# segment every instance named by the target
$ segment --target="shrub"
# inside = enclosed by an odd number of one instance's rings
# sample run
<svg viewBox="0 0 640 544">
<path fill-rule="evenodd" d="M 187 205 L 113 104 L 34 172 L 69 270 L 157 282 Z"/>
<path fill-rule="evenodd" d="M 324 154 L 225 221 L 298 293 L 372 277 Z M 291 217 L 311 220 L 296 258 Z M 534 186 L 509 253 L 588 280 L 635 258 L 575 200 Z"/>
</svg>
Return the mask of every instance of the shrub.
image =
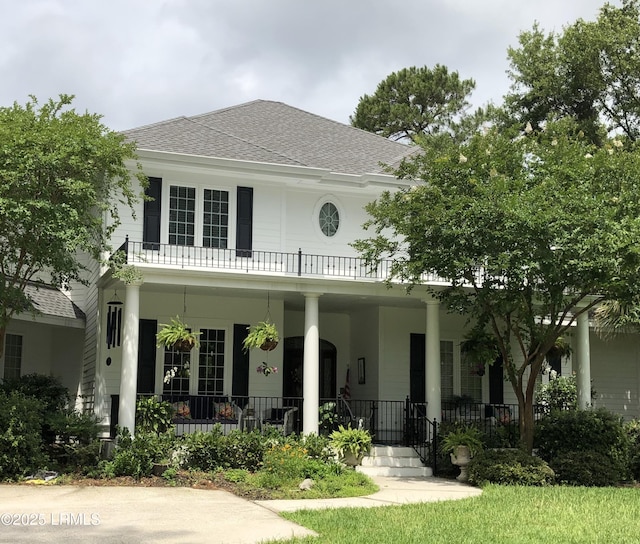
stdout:
<svg viewBox="0 0 640 544">
<path fill-rule="evenodd" d="M 518 449 L 505 449 L 501 450 L 485 450 L 474 457 L 468 466 L 469 476 L 469 482 L 476 485 L 483 486 L 488 483 L 511 485 L 542 486 L 553 484 L 554 478 L 554 472 L 545 461 L 537 457 L 532 456 Z"/>
<path fill-rule="evenodd" d="M 562 484 L 580 486 L 614 486 L 624 479 L 624 475 L 620 471 L 620 465 L 604 454 L 596 451 L 572 451 L 559 456 L 552 460 L 551 465 L 556 474 L 557 481 Z"/>
<path fill-rule="evenodd" d="M 633 420 L 625 423 L 624 428 L 630 443 L 629 458 L 629 467 L 631 475 L 635 480 L 640 480 L 640 420 Z"/>
<path fill-rule="evenodd" d="M 555 461 L 570 452 L 596 452 L 609 459 L 622 480 L 628 475 L 629 453 L 629 439 L 620 417 L 604 409 L 598 410 L 555 411 L 544 417 L 538 423 L 536 429 L 536 443 L 539 455 L 548 462 Z"/>
<path fill-rule="evenodd" d="M 7 393 L 0 391 L 0 452 L 0 479 L 13 479 L 44 468 L 47 460 L 42 447 L 42 427 L 43 405 L 38 399 L 29 397 L 17 391 Z"/>
<path fill-rule="evenodd" d="M 160 401 L 154 396 L 149 396 L 138 400 L 136 404 L 136 428 L 144 432 L 148 432 L 163 433 L 172 428 L 173 422 L 172 422 L 174 411 L 173 407 L 170 402 Z"/>
<path fill-rule="evenodd" d="M 162 434 L 138 432 L 133 439 L 127 429 L 121 429 L 118 434 L 117 445 L 112 460 L 101 464 L 102 474 L 107 477 L 116 476 L 131 476 L 137 479 L 151 474 L 154 464 L 171 458 L 171 452 L 175 445 L 175 436 L 171 433 L 162 433 Z"/>
<path fill-rule="evenodd" d="M 222 467 L 225 468 L 246 469 L 252 472 L 257 471 L 262 465 L 263 457 L 266 447 L 266 441 L 259 431 L 247 432 L 243 432 L 238 430 L 234 430 L 225 437 L 225 449 Z"/>
<path fill-rule="evenodd" d="M 573 374 L 572 376 L 559 376 L 550 379 L 548 383 L 540 383 L 536 388 L 536 400 L 539 405 L 543 407 L 545 413 L 549 413 L 554 410 L 566 410 L 568 409 L 577 410 L 577 394 L 576 379 Z"/>
<path fill-rule="evenodd" d="M 56 436 L 55 442 L 47 446 L 47 451 L 56 469 L 62 471 L 70 469 L 75 470 L 81 469 L 90 470 L 98 465 L 100 450 L 100 442 L 98 438 L 98 418 L 92 413 L 81 413 L 71 409 L 64 409 L 52 414 L 50 421 L 51 428 Z"/>
<path fill-rule="evenodd" d="M 192 469 L 201 470 L 206 472 L 210 472 L 216 469 L 224 466 L 225 453 L 226 447 L 226 441 L 220 426 L 216 425 L 211 431 L 207 432 L 198 431 L 184 436 L 182 443 L 186 450 L 186 463 Z"/>
</svg>

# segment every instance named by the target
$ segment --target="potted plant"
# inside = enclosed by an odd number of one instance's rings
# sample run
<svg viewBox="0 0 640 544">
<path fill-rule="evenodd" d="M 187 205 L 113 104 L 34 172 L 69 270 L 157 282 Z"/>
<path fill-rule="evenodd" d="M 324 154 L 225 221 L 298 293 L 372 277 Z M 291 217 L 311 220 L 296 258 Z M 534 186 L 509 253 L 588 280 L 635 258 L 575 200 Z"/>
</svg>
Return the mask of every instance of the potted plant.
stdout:
<svg viewBox="0 0 640 544">
<path fill-rule="evenodd" d="M 255 325 L 248 328 L 249 333 L 242 343 L 245 351 L 256 348 L 259 348 L 266 351 L 271 351 L 277 346 L 279 339 L 278 331 L 277 330 L 276 325 L 268 321 L 263 321 Z"/>
<path fill-rule="evenodd" d="M 156 336 L 158 346 L 185 352 L 191 351 L 195 347 L 199 347 L 199 341 L 198 337 L 200 333 L 193 333 L 185 323 L 184 324 L 178 315 L 175 319 L 172 318 L 170 324 L 161 324 L 162 327 Z"/>
<path fill-rule="evenodd" d="M 364 455 L 370 451 L 372 442 L 372 438 L 370 433 L 363 429 L 356 429 L 340 425 L 337 430 L 334 431 L 329 435 L 331 447 L 337 452 L 343 462 L 348 465 L 355 466 L 360 464 Z"/>
<path fill-rule="evenodd" d="M 483 449 L 480 431 L 474 427 L 461 426 L 453 430 L 444 437 L 441 444 L 441 449 L 443 453 L 449 453 L 453 464 L 459 466 L 461 471 L 457 479 L 463 482 L 468 481 L 467 466 L 473 456 Z"/>
<path fill-rule="evenodd" d="M 494 337 L 490 334 L 484 331 L 473 330 L 461 344 L 461 351 L 468 359 L 471 362 L 470 371 L 472 375 L 484 376 L 486 365 L 491 365 L 499 357 L 499 350 Z"/>
</svg>

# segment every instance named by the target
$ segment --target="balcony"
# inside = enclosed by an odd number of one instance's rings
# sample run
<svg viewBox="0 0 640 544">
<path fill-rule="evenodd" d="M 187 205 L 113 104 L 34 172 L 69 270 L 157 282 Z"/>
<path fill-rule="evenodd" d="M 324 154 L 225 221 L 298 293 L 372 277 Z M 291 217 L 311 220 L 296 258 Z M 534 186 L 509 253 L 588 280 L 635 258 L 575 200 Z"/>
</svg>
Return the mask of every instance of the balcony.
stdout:
<svg viewBox="0 0 640 544">
<path fill-rule="evenodd" d="M 176 267 L 182 269 L 205 269 L 222 273 L 228 272 L 239 273 L 260 274 L 272 276 L 318 278 L 375 282 L 385 281 L 389 278 L 393 261 L 389 259 L 380 261 L 375 267 L 368 266 L 362 258 L 312 254 L 303 252 L 301 248 L 294 253 L 252 250 L 228 249 L 136 242 L 127 239 L 119 249 L 126 253 L 128 264 L 144 267 Z M 425 274 L 422 278 L 423 283 L 434 283 L 447 284 L 445 280 L 434 274 Z"/>
</svg>

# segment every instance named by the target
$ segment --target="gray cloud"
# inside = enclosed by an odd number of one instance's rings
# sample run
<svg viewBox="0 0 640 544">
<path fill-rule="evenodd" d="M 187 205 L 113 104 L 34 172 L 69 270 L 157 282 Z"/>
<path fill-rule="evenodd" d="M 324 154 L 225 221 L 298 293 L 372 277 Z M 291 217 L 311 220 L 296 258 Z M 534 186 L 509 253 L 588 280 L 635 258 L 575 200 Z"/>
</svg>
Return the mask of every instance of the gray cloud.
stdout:
<svg viewBox="0 0 640 544">
<path fill-rule="evenodd" d="M 30 93 L 42 100 L 63 93 L 76 94 L 75 108 L 104 114 L 105 123 L 115 129 L 124 129 L 181 115 L 192 115 L 260 98 L 276 100 L 346 123 L 361 95 L 373 92 L 380 81 L 402 67 L 443 64 L 478 83 L 473 101 L 478 106 L 490 100 L 498 102 L 508 87 L 506 50 L 517 43 L 518 32 L 530 28 L 537 19 L 545 30 L 559 30 L 579 17 L 594 20 L 602 1 L 559 2 L 555 0 L 406 0 L 401 3 L 390 0 L 326 0 L 321 3 L 297 0 L 112 0 L 108 3 L 85 0 L 0 0 L 0 104 L 23 103 Z"/>
</svg>

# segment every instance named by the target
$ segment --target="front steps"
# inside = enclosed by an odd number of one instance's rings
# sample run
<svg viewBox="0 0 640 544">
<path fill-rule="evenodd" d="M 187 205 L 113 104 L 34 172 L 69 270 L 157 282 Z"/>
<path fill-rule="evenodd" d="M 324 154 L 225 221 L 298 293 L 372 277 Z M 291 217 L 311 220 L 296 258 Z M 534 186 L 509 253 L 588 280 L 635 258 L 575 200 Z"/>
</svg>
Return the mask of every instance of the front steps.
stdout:
<svg viewBox="0 0 640 544">
<path fill-rule="evenodd" d="M 386 476 L 404 478 L 429 477 L 434 475 L 432 469 L 424 466 L 415 450 L 409 447 L 391 446 L 377 446 L 373 445 L 369 455 L 364 457 L 361 466 L 356 467 L 356 470 L 370 476 Z"/>
</svg>

